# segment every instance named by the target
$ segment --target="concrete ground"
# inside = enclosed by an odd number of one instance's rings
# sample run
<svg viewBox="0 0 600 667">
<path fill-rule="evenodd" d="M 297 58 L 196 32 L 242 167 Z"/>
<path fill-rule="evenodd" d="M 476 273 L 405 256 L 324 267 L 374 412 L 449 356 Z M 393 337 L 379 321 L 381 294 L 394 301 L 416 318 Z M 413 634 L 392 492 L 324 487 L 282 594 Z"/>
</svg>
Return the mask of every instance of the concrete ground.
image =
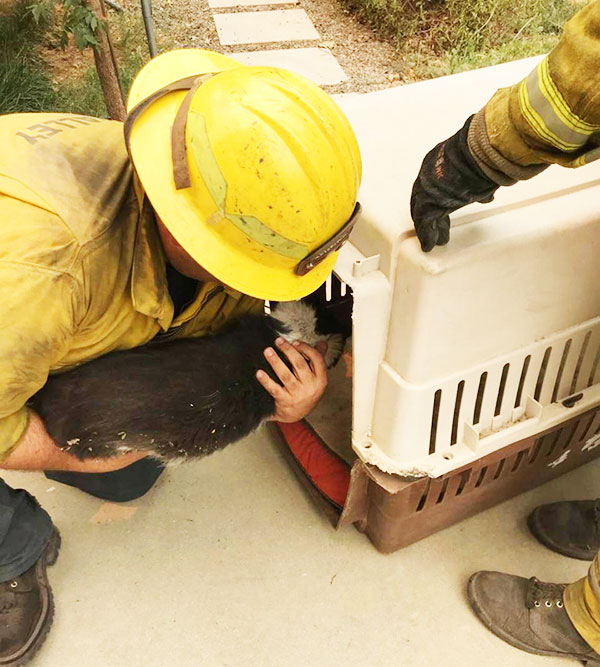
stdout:
<svg viewBox="0 0 600 667">
<path fill-rule="evenodd" d="M 56 600 L 55 626 L 33 665 L 69 667 L 247 667 L 380 667 L 497 666 L 525 667 L 570 663 L 525 654 L 496 639 L 474 617 L 465 600 L 465 582 L 476 569 L 497 569 L 553 581 L 571 581 L 585 574 L 587 564 L 558 556 L 541 547 L 527 533 L 524 517 L 537 504 L 559 499 L 595 497 L 598 489 L 599 465 L 591 464 L 394 554 L 381 556 L 353 527 L 336 533 L 312 505 L 265 430 L 244 441 L 204 460 L 168 470 L 147 497 L 121 506 L 109 505 L 34 473 L 6 473 L 6 480 L 35 494 L 63 532 L 63 545 L 58 562 L 49 572 Z"/>
</svg>

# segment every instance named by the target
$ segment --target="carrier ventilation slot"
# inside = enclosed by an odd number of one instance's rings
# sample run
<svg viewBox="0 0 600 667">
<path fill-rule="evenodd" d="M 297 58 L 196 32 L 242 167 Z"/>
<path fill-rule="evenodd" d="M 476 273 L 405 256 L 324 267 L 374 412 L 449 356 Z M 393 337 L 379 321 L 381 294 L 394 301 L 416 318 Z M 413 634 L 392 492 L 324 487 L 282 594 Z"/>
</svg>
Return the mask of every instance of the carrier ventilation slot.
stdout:
<svg viewBox="0 0 600 667">
<path fill-rule="evenodd" d="M 455 495 L 459 497 L 462 493 L 466 485 L 470 478 L 471 474 L 471 470 L 467 470 L 461 473 L 461 477 L 459 485 Z"/>
<path fill-rule="evenodd" d="M 443 502 L 446 493 L 450 478 L 445 478 L 443 481 L 441 490 L 439 495 L 436 501 L 436 504 L 439 504 Z"/>
<path fill-rule="evenodd" d="M 478 424 L 480 420 L 482 406 L 486 383 L 488 374 L 487 371 L 481 374 L 474 411 L 473 422 L 474 425 Z"/>
<path fill-rule="evenodd" d="M 519 468 L 526 454 L 528 453 L 529 449 L 526 449 L 519 452 L 515 460 L 513 467 L 512 466 L 511 472 L 516 472 Z"/>
<path fill-rule="evenodd" d="M 500 476 L 504 467 L 506 459 L 502 459 L 499 463 L 493 477 L 494 480 L 497 480 Z"/>
<path fill-rule="evenodd" d="M 415 512 L 420 512 L 424 509 L 429 493 L 431 485 L 431 479 L 428 477 L 426 486 L 420 499 Z"/>
<path fill-rule="evenodd" d="M 584 429 L 582 433 L 581 440 L 585 441 L 586 440 L 590 437 L 590 433 L 589 433 L 592 427 L 592 425 L 595 419 L 597 412 L 593 412 L 590 416 L 590 418 Z"/>
<path fill-rule="evenodd" d="M 488 468 L 487 466 L 484 466 L 481 470 L 478 478 L 476 482 L 475 487 L 476 488 L 480 487 L 484 480 L 487 472 Z"/>
<path fill-rule="evenodd" d="M 595 356 L 594 361 L 588 380 L 587 386 L 589 387 L 594 384 L 594 382 L 600 359 L 600 343 L 597 348 Z"/>
<path fill-rule="evenodd" d="M 576 431 L 580 421 L 575 421 L 570 428 L 568 435 L 563 444 L 562 449 L 564 451 L 572 444 Z"/>
<path fill-rule="evenodd" d="M 532 453 L 529 462 L 530 465 L 534 463 L 537 459 L 541 450 L 543 445 L 544 437 L 541 437 L 536 440 L 532 449 Z"/>
<path fill-rule="evenodd" d="M 496 402 L 495 411 L 494 415 L 497 416 L 501 413 L 503 400 L 508 374 L 510 368 L 510 364 L 506 363 L 503 368 Z"/>
<path fill-rule="evenodd" d="M 572 343 L 572 339 L 568 339 L 565 344 L 563 351 L 553 390 L 551 402 L 555 403 L 557 399 L 562 377 L 569 353 Z"/>
<path fill-rule="evenodd" d="M 534 394 L 534 398 L 537 402 L 541 395 L 542 390 L 545 376 L 549 361 L 552 350 L 552 347 L 548 347 L 545 352 L 539 371 Z"/>
<path fill-rule="evenodd" d="M 325 301 L 329 302 L 337 298 L 346 296 L 348 289 L 347 284 L 332 274 L 327 279 L 325 283 Z"/>
<path fill-rule="evenodd" d="M 555 437 L 551 437 L 551 441 L 550 446 L 546 454 L 545 455 L 548 459 L 555 451 L 558 440 L 563 429 L 561 428 L 549 435 L 554 436 Z"/>
<path fill-rule="evenodd" d="M 592 332 L 588 331 L 585 336 L 575 368 L 572 381 L 569 390 L 569 395 L 575 393 L 577 386 L 582 365 L 583 364 L 591 336 Z"/>
<path fill-rule="evenodd" d="M 523 389 L 531 359 L 531 355 L 527 355 L 523 363 L 521 374 L 514 406 L 515 408 L 520 407 L 522 400 Z"/>
<path fill-rule="evenodd" d="M 466 381 L 462 380 L 457 387 L 456 397 L 454 411 L 451 435 L 451 445 L 456 444 L 458 435 L 458 430 L 460 411 L 463 393 L 464 391 L 465 382 Z"/>
<path fill-rule="evenodd" d="M 329 276 L 326 281 L 325 289 L 326 291 L 326 296 L 325 298 L 328 302 L 332 300 L 332 278 L 333 277 Z"/>
<path fill-rule="evenodd" d="M 429 454 L 433 454 L 435 452 L 435 448 L 437 435 L 437 431 L 439 412 L 442 394 L 441 388 L 435 392 L 434 398 L 431 425 L 431 429 L 429 450 Z"/>
</svg>

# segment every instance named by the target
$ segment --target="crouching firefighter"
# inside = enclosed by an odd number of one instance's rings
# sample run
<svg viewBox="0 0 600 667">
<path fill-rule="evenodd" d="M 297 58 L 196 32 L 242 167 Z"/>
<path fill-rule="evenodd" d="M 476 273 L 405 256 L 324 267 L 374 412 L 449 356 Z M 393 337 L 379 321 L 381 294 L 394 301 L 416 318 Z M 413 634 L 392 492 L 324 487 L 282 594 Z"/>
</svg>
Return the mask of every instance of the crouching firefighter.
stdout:
<svg viewBox="0 0 600 667">
<path fill-rule="evenodd" d="M 600 0 L 594 0 L 568 22 L 558 45 L 522 82 L 497 92 L 483 109 L 469 119 L 458 133 L 435 147 L 425 158 L 413 188 L 411 210 L 417 234 L 424 252 L 449 242 L 450 227 L 449 214 L 470 202 L 490 202 L 497 188 L 533 177 L 553 163 L 569 167 L 580 167 L 600 158 Z M 600 527 L 600 500 L 562 502 L 538 507 L 529 518 L 530 531 L 545 546 L 565 556 L 593 561 L 587 577 L 570 585 L 549 583 L 496 572 L 478 572 L 471 577 L 468 586 L 469 603 L 481 621 L 500 638 L 518 648 L 535 654 L 574 657 L 589 665 L 600 665 Z M 598 290 L 598 285 L 590 285 L 590 290 Z"/>
<path fill-rule="evenodd" d="M 298 75 L 272 68 L 245 67 L 226 56 L 192 49 L 168 52 L 149 62 L 139 73 L 129 94 L 127 123 L 56 113 L 7 115 L 0 119 L 3 148 L 0 158 L 0 302 L 0 468 L 47 471 L 47 476 L 108 500 L 127 501 L 146 493 L 163 470 L 159 464 L 135 452 L 111 459 L 79 460 L 56 446 L 26 402 L 45 384 L 49 373 L 61 371 L 111 352 L 140 346 L 159 336 L 194 337 L 218 331 L 229 319 L 263 309 L 263 300 L 290 301 L 317 290 L 333 269 L 337 251 L 351 230 L 361 172 L 359 149 L 346 118 L 326 93 Z M 45 568 L 56 560 L 61 539 L 49 516 L 25 490 L 14 490 L 0 479 L 0 665 L 22 665 L 32 657 L 49 631 L 54 606 Z M 299 377 L 292 375 L 278 358 L 271 363 L 282 384 L 277 386 L 265 374 L 257 379 L 275 399 L 277 421 L 301 420 L 317 403 L 326 385 L 325 367 L 312 364 L 284 341 L 279 345 Z M 297 349 L 313 357 L 318 352 L 302 344 Z"/>
</svg>

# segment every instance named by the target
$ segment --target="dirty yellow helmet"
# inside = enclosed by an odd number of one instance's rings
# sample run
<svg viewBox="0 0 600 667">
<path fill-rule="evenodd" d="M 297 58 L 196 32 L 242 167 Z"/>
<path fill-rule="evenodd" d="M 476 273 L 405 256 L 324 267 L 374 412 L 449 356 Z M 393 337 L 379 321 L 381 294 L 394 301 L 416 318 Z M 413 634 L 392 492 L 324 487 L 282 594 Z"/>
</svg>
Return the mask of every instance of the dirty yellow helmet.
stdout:
<svg viewBox="0 0 600 667">
<path fill-rule="evenodd" d="M 125 130 L 132 161 L 153 208 L 175 239 L 201 266 L 233 289 L 261 299 L 294 300 L 313 292 L 332 271 L 339 247 L 346 239 L 359 210 L 356 199 L 361 176 L 360 154 L 353 131 L 339 107 L 320 88 L 299 75 L 281 69 L 265 67 L 247 67 L 226 56 L 204 50 L 188 49 L 167 52 L 150 61 L 137 75 L 129 95 Z"/>
</svg>

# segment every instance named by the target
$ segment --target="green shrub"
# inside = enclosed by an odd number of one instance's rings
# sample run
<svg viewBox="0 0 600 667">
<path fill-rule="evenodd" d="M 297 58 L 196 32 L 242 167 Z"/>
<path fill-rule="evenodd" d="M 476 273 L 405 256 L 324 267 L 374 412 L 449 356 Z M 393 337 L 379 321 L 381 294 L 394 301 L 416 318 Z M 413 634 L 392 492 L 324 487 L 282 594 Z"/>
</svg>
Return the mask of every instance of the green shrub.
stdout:
<svg viewBox="0 0 600 667">
<path fill-rule="evenodd" d="M 44 32 L 47 28 L 52 18 L 52 5 L 45 3 L 40 3 L 37 14 L 37 18 L 31 10 L 29 0 L 18 0 L 6 14 L 0 14 L 0 47 L 3 53 L 16 50 L 20 51 L 24 48 L 29 49 L 39 42 Z"/>
<path fill-rule="evenodd" d="M 437 76 L 471 68 L 542 53 L 554 45 L 564 24 L 580 7 L 571 0 L 487 0 L 346 0 L 359 16 L 382 34 L 395 40 L 407 66 L 412 68 L 416 77 Z"/>
</svg>

